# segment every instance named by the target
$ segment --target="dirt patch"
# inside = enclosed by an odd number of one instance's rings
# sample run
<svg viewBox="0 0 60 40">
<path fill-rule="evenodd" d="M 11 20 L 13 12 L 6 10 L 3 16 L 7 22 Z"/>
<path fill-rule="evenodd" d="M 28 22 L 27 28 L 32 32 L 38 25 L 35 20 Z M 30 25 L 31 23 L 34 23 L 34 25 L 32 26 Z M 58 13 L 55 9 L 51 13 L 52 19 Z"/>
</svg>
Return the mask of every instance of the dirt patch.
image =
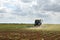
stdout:
<svg viewBox="0 0 60 40">
<path fill-rule="evenodd" d="M 60 32 L 55 32 L 43 31 L 38 31 L 26 30 L 19 30 L 17 31 L 0 31 L 0 40 L 60 40 Z"/>
<path fill-rule="evenodd" d="M 25 30 L 26 31 L 19 30 L 21 31 L 12 31 L 6 32 L 8 31 L 2 32 L 0 32 L 0 40 L 41 40 L 42 39 L 42 35 L 38 32 L 29 31 Z"/>
</svg>

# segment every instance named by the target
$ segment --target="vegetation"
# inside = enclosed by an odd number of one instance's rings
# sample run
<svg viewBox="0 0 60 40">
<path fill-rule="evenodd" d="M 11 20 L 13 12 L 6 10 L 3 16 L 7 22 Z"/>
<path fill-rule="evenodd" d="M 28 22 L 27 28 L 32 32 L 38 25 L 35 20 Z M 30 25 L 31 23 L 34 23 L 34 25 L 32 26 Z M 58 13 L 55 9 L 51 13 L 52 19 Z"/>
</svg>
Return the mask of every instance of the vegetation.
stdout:
<svg viewBox="0 0 60 40">
<path fill-rule="evenodd" d="M 60 40 L 60 32 L 57 31 L 60 31 L 60 24 L 44 24 L 40 26 L 42 27 L 35 27 L 37 28 L 33 27 L 35 25 L 31 24 L 0 24 L 0 40 Z M 30 29 L 30 28 L 34 28 L 35 29 Z M 20 31 L 20 29 L 21 29 L 21 30 Z M 16 30 L 17 30 L 17 31 L 16 32 Z"/>
<path fill-rule="evenodd" d="M 12 30 L 12 31 L 17 29 L 18 30 L 24 28 L 28 28 L 33 26 L 33 24 L 0 24 L 0 31 L 5 30 L 3 31 L 8 30 L 6 31 Z"/>
<path fill-rule="evenodd" d="M 24 28 L 28 28 L 28 29 L 33 27 L 34 29 L 32 30 L 35 30 L 34 25 L 32 24 L 0 24 L 0 30 L 11 30 Z M 40 26 L 42 27 L 40 28 L 39 26 L 39 29 L 37 27 L 36 30 L 41 30 L 50 31 L 60 31 L 60 24 L 44 24 Z"/>
</svg>

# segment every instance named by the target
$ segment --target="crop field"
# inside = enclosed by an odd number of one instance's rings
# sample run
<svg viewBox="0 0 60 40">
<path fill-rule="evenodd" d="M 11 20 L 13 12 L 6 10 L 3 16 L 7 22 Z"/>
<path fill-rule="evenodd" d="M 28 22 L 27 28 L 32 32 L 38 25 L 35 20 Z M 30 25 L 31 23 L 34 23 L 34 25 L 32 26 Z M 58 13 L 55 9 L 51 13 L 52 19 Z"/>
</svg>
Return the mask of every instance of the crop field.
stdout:
<svg viewBox="0 0 60 40">
<path fill-rule="evenodd" d="M 39 27 L 34 27 L 34 25 L 32 24 L 0 24 L 0 40 L 60 40 L 60 24 L 44 24 Z"/>
<path fill-rule="evenodd" d="M 12 31 L 19 30 L 23 28 L 26 29 L 24 28 L 29 28 L 33 26 L 33 24 L 0 24 L 0 31 Z"/>
</svg>

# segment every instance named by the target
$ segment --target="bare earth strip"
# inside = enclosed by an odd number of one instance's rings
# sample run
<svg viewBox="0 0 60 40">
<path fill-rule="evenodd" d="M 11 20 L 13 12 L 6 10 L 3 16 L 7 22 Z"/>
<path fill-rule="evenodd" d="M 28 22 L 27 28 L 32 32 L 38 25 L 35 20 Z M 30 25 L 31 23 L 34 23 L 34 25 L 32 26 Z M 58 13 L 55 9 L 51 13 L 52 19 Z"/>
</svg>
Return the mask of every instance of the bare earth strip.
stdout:
<svg viewBox="0 0 60 40">
<path fill-rule="evenodd" d="M 57 32 L 53 31 L 43 31 L 41 30 L 37 31 L 25 29 L 19 29 L 21 30 L 16 29 L 18 30 L 13 31 L 15 30 L 9 31 L 0 31 L 0 40 L 60 40 L 60 32 L 56 31 Z M 38 28 L 35 27 L 37 30 L 39 27 Z"/>
<path fill-rule="evenodd" d="M 41 33 L 37 31 L 27 30 L 20 30 L 18 31 L 4 31 L 0 32 L 0 40 L 42 40 L 42 34 L 41 36 L 42 32 Z"/>
</svg>

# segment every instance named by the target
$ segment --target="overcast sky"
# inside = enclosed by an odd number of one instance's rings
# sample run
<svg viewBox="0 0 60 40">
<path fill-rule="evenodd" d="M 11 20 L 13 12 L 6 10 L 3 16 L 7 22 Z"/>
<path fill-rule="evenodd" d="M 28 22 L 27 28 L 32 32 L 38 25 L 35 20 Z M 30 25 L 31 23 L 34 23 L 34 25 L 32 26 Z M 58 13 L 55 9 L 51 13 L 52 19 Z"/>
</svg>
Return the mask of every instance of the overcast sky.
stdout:
<svg viewBox="0 0 60 40">
<path fill-rule="evenodd" d="M 0 0 L 0 23 L 34 23 L 34 20 L 37 19 L 42 19 L 43 21 L 43 23 L 48 23 L 53 24 L 51 23 L 56 24 L 60 24 L 60 0 Z"/>
</svg>

